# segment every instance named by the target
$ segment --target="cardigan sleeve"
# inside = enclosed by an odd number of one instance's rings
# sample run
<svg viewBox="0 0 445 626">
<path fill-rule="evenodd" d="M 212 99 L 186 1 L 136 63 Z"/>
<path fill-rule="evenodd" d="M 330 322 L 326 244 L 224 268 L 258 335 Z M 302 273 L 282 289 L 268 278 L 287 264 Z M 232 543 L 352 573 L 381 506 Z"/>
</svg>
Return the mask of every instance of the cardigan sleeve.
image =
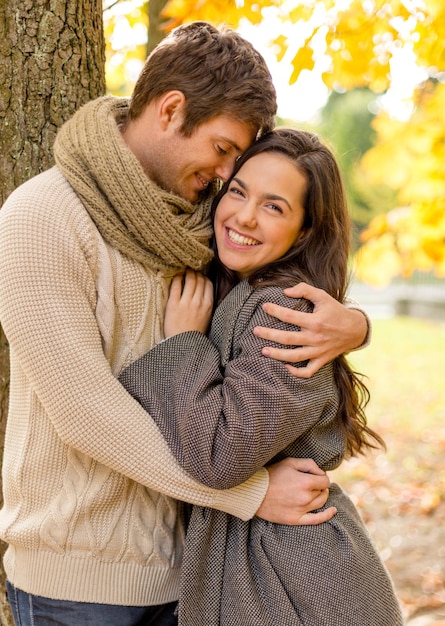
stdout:
<svg viewBox="0 0 445 626">
<path fill-rule="evenodd" d="M 327 365 L 310 379 L 298 379 L 288 373 L 282 362 L 262 357 L 261 349 L 265 342 L 252 333 L 256 325 L 286 326 L 263 313 L 262 302 L 274 301 L 282 305 L 307 310 L 307 302 L 284 297 L 281 289 L 263 289 L 254 309 L 242 323 L 243 328 L 234 330 L 237 335 L 234 357 L 223 367 L 219 352 L 207 337 L 197 332 L 183 333 L 170 338 L 130 365 L 120 376 L 120 381 L 155 419 L 181 464 L 195 478 L 213 487 L 226 488 L 241 482 L 296 439 L 309 431 L 320 419 L 333 420 L 337 409 L 337 393 L 334 386 L 331 364 Z"/>
<path fill-rule="evenodd" d="M 67 183 L 44 185 L 46 205 L 42 201 L 41 182 L 33 180 L 25 185 L 9 199 L 0 212 L 0 319 L 10 345 L 12 372 L 21 370 L 33 395 L 30 401 L 42 406 L 63 445 L 74 448 L 112 469 L 150 488 L 178 499 L 225 511 L 243 519 L 252 518 L 261 503 L 268 488 L 268 473 L 264 468 L 234 490 L 216 491 L 198 483 L 179 466 L 157 426 L 141 407 L 123 388 L 113 374 L 104 353 L 95 313 L 96 297 L 94 275 L 94 227 L 72 191 L 66 192 Z M 14 393 L 19 402 L 20 391 L 15 385 Z M 50 204 L 57 207 L 56 212 L 48 210 Z"/>
<path fill-rule="evenodd" d="M 355 300 L 349 297 L 347 297 L 344 302 L 344 305 L 349 308 L 360 311 L 364 316 L 366 320 L 367 326 L 367 331 L 363 343 L 357 347 L 352 350 L 352 352 L 360 350 L 365 348 L 369 346 L 371 342 L 372 336 L 372 323 L 371 319 L 368 314 L 362 306 Z"/>
</svg>

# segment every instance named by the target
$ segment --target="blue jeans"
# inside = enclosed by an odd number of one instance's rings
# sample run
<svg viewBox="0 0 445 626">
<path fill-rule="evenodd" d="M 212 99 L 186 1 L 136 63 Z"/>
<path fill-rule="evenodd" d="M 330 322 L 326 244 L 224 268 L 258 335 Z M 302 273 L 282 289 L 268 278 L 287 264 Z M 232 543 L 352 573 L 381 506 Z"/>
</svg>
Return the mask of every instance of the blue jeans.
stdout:
<svg viewBox="0 0 445 626">
<path fill-rule="evenodd" d="M 26 593 L 16 588 L 6 581 L 8 599 L 13 615 L 15 626 L 171 626 L 177 626 L 177 617 L 175 616 L 176 602 L 156 606 L 142 607 L 123 606 L 54 600 Z"/>
</svg>

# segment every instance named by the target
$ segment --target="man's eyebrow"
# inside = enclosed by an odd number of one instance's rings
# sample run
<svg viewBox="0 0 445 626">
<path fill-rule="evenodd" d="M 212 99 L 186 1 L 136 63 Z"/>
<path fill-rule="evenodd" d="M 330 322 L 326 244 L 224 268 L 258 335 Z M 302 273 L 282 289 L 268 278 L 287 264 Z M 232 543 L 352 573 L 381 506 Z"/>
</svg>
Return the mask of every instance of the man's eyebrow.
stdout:
<svg viewBox="0 0 445 626">
<path fill-rule="evenodd" d="M 237 151 L 241 153 L 243 152 L 242 148 L 232 139 L 224 136 L 220 136 L 219 139 L 221 141 L 225 142 L 229 144 Z"/>
</svg>

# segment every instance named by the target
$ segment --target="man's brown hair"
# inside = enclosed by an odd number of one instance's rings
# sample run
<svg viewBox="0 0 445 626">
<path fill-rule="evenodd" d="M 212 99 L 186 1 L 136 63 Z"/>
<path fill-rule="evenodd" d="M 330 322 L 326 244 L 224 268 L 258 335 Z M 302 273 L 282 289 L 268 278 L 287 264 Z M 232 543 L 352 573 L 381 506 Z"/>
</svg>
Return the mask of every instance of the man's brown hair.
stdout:
<svg viewBox="0 0 445 626">
<path fill-rule="evenodd" d="M 175 28 L 153 51 L 148 58 L 135 86 L 130 105 L 130 119 L 137 119 L 152 100 L 171 90 L 180 90 L 186 97 L 185 114 L 181 131 L 189 137 L 196 127 L 211 118 L 223 114 L 248 125 L 259 135 L 273 128 L 276 109 L 276 94 L 268 68 L 261 54 L 247 41 L 232 29 L 224 28 L 220 30 L 205 22 L 195 22 Z"/>
</svg>

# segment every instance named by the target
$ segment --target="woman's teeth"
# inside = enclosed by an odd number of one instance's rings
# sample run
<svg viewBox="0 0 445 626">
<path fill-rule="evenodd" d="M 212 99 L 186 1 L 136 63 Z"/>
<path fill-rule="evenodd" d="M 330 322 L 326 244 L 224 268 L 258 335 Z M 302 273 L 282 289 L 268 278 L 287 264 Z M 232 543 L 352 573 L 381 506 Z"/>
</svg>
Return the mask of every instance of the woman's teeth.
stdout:
<svg viewBox="0 0 445 626">
<path fill-rule="evenodd" d="M 237 244 L 242 245 L 253 246 L 261 244 L 258 240 L 252 239 L 241 235 L 232 230 L 228 229 L 228 236 L 230 241 Z"/>
</svg>

